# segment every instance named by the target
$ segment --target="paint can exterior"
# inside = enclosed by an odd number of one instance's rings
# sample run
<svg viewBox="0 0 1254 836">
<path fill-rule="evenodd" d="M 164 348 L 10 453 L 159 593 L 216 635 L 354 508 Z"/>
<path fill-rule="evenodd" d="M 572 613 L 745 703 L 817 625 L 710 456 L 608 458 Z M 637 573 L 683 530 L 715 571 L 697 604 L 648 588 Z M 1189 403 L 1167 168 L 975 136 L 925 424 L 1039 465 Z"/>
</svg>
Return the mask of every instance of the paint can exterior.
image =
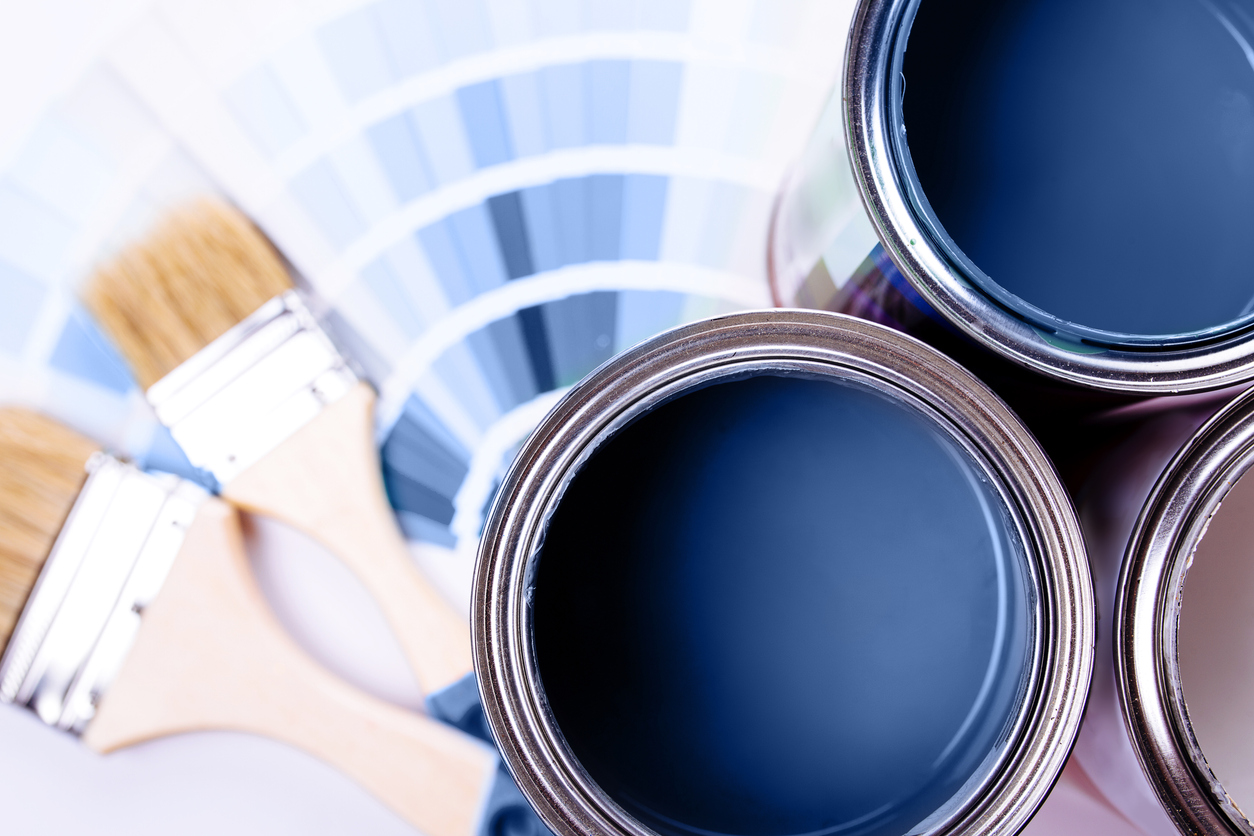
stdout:
<svg viewBox="0 0 1254 836">
<path fill-rule="evenodd" d="M 548 826 L 563 836 L 597 833 L 639 836 L 661 832 L 601 786 L 575 752 L 549 700 L 536 658 L 534 600 L 547 529 L 576 478 L 596 453 L 653 410 L 707 386 L 759 376 L 798 376 L 866 387 L 926 415 L 932 429 L 970 454 L 1012 520 L 1030 578 L 1031 663 L 1023 671 L 1012 717 L 999 733 L 997 752 L 934 814 L 901 830 L 921 834 L 1013 834 L 1022 828 L 1045 798 L 1066 761 L 1079 728 L 1092 672 L 1096 627 L 1091 581 L 1079 526 L 1064 488 L 1037 442 L 1003 402 L 964 369 L 912 337 L 855 318 L 814 311 L 747 312 L 696 323 L 656 337 L 608 362 L 571 390 L 524 445 L 497 494 L 481 543 L 472 598 L 472 628 L 476 667 L 486 715 L 504 758 L 519 786 Z"/>
<path fill-rule="evenodd" d="M 863 316 L 920 337 L 971 368 L 1026 418 L 1039 411 L 1050 417 L 1031 423 L 1049 447 L 1048 422 L 1075 418 L 1142 398 L 1206 391 L 1247 383 L 1254 375 L 1254 332 L 1244 320 L 1193 339 L 1091 334 L 1041 310 L 1038 318 L 1025 303 L 1010 304 L 951 239 L 931 211 L 910 159 L 903 114 L 905 42 L 922 0 L 860 0 L 847 38 L 845 70 L 805 151 L 788 176 L 776 201 L 768 249 L 768 270 L 775 304 L 833 310 Z"/>
<path fill-rule="evenodd" d="M 1225 498 L 1254 462 L 1254 392 L 1248 392 L 1227 405 L 1196 430 L 1168 464 L 1153 487 L 1132 532 L 1118 581 L 1113 637 L 1118 693 L 1132 747 L 1157 798 L 1179 832 L 1207 834 L 1251 834 L 1254 827 L 1229 795 L 1198 740 L 1196 715 L 1191 718 L 1181 663 L 1181 628 L 1186 578 L 1200 556 L 1198 546 Z"/>
</svg>

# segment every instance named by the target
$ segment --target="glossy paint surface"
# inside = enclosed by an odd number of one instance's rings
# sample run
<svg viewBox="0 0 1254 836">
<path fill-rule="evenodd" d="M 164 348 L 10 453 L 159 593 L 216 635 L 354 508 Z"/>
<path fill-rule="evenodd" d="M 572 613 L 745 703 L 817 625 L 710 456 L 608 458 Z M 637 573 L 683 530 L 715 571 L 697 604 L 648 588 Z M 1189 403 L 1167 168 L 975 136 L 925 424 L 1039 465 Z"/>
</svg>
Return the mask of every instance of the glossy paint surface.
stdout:
<svg viewBox="0 0 1254 836">
<path fill-rule="evenodd" d="M 1254 307 L 1254 8 L 1249 0 L 965 0 L 949 3 L 921 0 L 906 46 L 902 108 L 910 155 L 924 195 L 943 228 L 969 260 L 1011 297 L 1011 306 L 1032 320 L 1031 305 L 1065 322 L 1112 333 L 1166 337 L 1223 328 L 1249 315 Z"/>
<path fill-rule="evenodd" d="M 812 833 L 902 834 L 947 805 L 966 781 L 984 774 L 1018 708 L 1030 654 L 1030 600 L 1021 545 L 1004 507 L 966 452 L 910 406 L 859 384 L 766 374 L 717 384 L 682 395 L 638 419 L 602 446 L 574 477 L 548 525 L 533 587 L 535 654 L 545 694 L 571 750 L 602 789 L 629 813 L 661 833 L 791 834 Z"/>
</svg>

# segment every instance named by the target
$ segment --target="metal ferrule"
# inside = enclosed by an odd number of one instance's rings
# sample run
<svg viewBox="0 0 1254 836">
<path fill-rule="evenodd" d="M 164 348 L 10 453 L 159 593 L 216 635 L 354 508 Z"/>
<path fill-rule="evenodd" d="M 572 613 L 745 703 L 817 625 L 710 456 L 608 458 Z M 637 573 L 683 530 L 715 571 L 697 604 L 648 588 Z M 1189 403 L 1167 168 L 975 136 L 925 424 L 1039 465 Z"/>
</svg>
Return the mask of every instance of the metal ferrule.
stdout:
<svg viewBox="0 0 1254 836">
<path fill-rule="evenodd" d="M 1230 489 L 1254 464 L 1254 391 L 1247 391 L 1210 420 L 1176 456 L 1152 491 L 1131 537 L 1119 581 L 1115 613 L 1115 667 L 1123 711 L 1138 758 L 1160 801 L 1182 833 L 1227 836 L 1234 834 L 1254 835 L 1254 825 L 1230 798 L 1205 757 L 1191 724 L 1183 687 L 1177 641 L 1185 582 L 1196 550 L 1210 522 Z"/>
<path fill-rule="evenodd" d="M 79 734 L 94 716 L 96 703 L 116 674 L 135 639 L 144 607 L 156 596 L 182 544 L 185 534 L 207 493 L 197 485 L 169 474 L 151 474 L 99 452 L 87 464 L 89 475 L 45 563 L 0 664 L 0 701 L 28 706 L 50 725 Z"/>
<path fill-rule="evenodd" d="M 147 389 L 147 399 L 193 465 L 211 474 L 221 485 L 228 482 L 316 417 L 324 408 L 346 394 L 359 380 L 294 289 L 275 297 Z"/>
</svg>

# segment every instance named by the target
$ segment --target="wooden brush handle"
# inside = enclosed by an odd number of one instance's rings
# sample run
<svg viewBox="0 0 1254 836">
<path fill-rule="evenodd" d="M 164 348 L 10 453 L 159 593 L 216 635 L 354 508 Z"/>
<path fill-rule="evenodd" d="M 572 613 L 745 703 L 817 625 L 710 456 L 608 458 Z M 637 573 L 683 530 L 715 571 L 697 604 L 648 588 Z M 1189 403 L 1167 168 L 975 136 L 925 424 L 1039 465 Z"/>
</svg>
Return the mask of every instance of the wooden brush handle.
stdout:
<svg viewBox="0 0 1254 836">
<path fill-rule="evenodd" d="M 469 673 L 472 667 L 468 625 L 421 575 L 414 563 L 387 501 L 373 439 L 374 390 L 361 382 L 351 392 L 325 409 L 319 416 L 223 487 L 222 496 L 244 509 L 280 519 L 318 539 L 350 567 L 373 596 L 395 632 L 424 693 L 440 690 Z"/>
<path fill-rule="evenodd" d="M 255 733 L 299 747 L 350 776 L 429 836 L 473 836 L 496 772 L 497 754 L 489 747 L 424 716 L 408 712 L 357 691 L 320 668 L 297 647 L 270 612 L 250 572 L 235 509 L 220 500 L 210 499 L 201 509 L 157 598 L 145 610 L 137 639 L 83 736 L 87 744 L 101 753 L 160 736 L 199 730 L 231 730 Z"/>
</svg>

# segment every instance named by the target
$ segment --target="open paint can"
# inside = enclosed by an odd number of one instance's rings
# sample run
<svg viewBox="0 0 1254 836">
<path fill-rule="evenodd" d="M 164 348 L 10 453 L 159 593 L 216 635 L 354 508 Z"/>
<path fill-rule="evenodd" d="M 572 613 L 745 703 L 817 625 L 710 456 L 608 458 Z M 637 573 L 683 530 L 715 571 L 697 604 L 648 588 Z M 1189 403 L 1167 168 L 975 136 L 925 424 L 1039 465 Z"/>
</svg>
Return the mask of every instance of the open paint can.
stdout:
<svg viewBox="0 0 1254 836">
<path fill-rule="evenodd" d="M 1184 446 L 1156 484 L 1134 530 L 1120 578 L 1114 634 L 1119 693 L 1135 751 L 1163 807 L 1181 832 L 1204 834 L 1254 834 L 1249 815 L 1254 814 L 1254 684 L 1254 564 L 1250 559 L 1254 544 L 1254 392 L 1247 392 L 1215 415 Z"/>
<path fill-rule="evenodd" d="M 771 275 L 778 303 L 859 313 L 928 338 L 956 337 L 1009 365 L 1074 389 L 1142 396 L 1202 391 L 1247 381 L 1254 373 L 1254 3 L 1243 0 L 953 0 L 861 0 L 849 34 L 844 75 L 813 140 L 779 196 L 771 242 Z"/>
<path fill-rule="evenodd" d="M 525 443 L 500 488 L 483 535 L 472 600 L 476 667 L 488 722 L 517 784 L 550 828 L 560 834 L 791 836 L 798 834 L 1013 834 L 1030 819 L 1063 768 L 1079 727 L 1093 666 L 1094 601 L 1081 533 L 1067 495 L 1037 443 L 1005 405 L 971 374 L 917 340 L 866 321 L 810 310 L 742 313 L 680 327 L 619 355 L 574 387 Z"/>
</svg>

